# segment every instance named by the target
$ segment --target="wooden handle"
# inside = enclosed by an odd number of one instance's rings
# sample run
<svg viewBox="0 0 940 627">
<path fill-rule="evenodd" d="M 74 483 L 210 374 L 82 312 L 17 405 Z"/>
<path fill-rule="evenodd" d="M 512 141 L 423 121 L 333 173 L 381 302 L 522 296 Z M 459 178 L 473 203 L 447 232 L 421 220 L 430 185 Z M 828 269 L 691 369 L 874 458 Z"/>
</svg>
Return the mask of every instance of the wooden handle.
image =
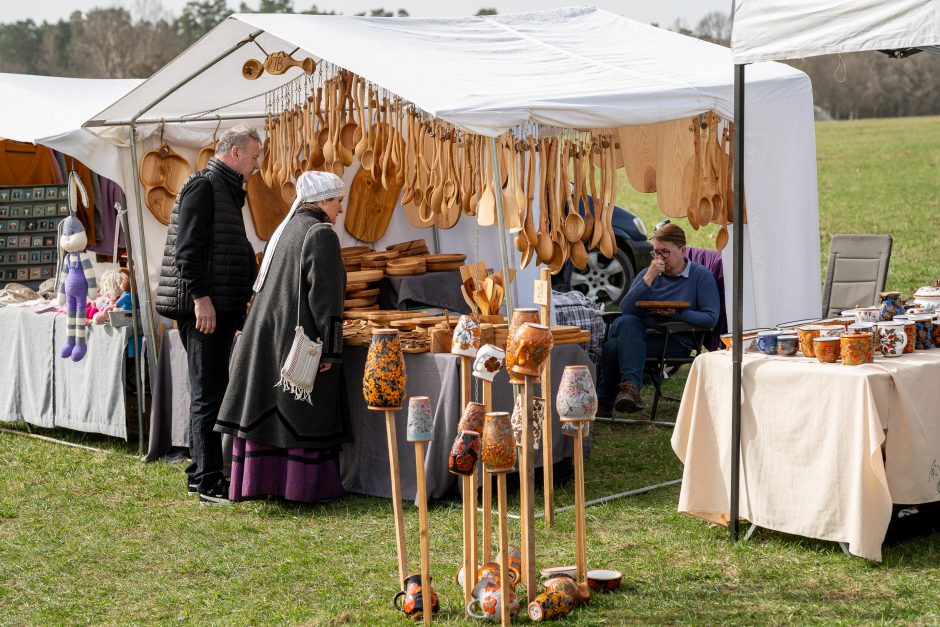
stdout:
<svg viewBox="0 0 940 627">
<path fill-rule="evenodd" d="M 492 546 L 492 473 L 484 472 L 482 478 L 482 506 L 483 510 L 482 519 L 483 538 L 482 543 L 482 562 L 487 563 L 491 562 L 493 557 Z M 482 384 L 483 388 L 483 397 L 484 411 L 488 413 L 492 412 L 492 382 L 484 380 Z"/>
<path fill-rule="evenodd" d="M 501 604 L 501 626 L 508 627 L 511 623 L 510 604 L 504 600 L 509 599 L 510 589 L 509 582 L 508 563 L 509 559 L 508 551 L 507 491 L 505 473 L 498 473 L 497 478 L 498 508 L 499 528 L 500 572 Z"/>
<path fill-rule="evenodd" d="M 392 495 L 392 503 L 394 512 L 399 573 L 399 584 L 402 590 L 408 573 L 407 560 L 407 549 L 405 537 L 400 482 L 400 475 L 397 448 L 397 439 L 395 419 L 395 412 L 391 410 L 386 410 L 385 415 Z"/>
<path fill-rule="evenodd" d="M 535 549 L 534 512 L 534 458 L 532 448 L 531 421 L 532 415 L 533 377 L 524 376 L 522 418 L 522 462 L 520 466 L 520 485 L 525 484 L 525 497 L 521 505 L 520 517 L 524 534 L 522 541 L 522 556 L 523 578 L 527 589 L 528 603 L 535 599 L 537 589 Z"/>
<path fill-rule="evenodd" d="M 425 455 L 425 442 L 415 442 L 415 459 L 417 490 L 418 495 L 421 566 L 422 592 L 424 602 L 424 610 L 423 614 L 424 624 L 429 626 L 432 622 L 433 606 L 433 598 L 430 571 L 428 525 L 426 483 L 424 467 Z"/>
<path fill-rule="evenodd" d="M 543 398 L 543 439 L 542 444 L 544 513 L 545 527 L 551 527 L 554 523 L 553 451 L 552 447 L 553 439 L 553 409 L 554 395 L 552 394 L 551 357 L 550 353 L 542 365 L 540 391 Z M 540 306 L 540 323 L 550 327 L 551 290 L 548 290 L 547 302 Z M 550 285 L 551 274 L 548 268 L 542 268 L 540 272 L 540 279 Z"/>
</svg>

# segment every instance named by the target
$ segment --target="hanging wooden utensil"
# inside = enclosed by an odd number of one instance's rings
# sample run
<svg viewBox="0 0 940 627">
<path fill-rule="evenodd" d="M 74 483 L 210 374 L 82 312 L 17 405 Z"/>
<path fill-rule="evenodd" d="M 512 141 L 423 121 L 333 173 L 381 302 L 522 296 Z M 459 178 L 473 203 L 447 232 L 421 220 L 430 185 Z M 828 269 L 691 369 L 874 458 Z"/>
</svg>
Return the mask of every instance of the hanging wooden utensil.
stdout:
<svg viewBox="0 0 940 627">
<path fill-rule="evenodd" d="M 618 130 L 619 141 L 623 164 L 629 182 L 637 191 L 647 193 L 656 192 L 656 172 L 658 137 L 658 132 L 661 127 L 657 123 L 623 127 Z"/>
<path fill-rule="evenodd" d="M 264 69 L 271 74 L 276 75 L 283 74 L 292 67 L 297 67 L 302 69 L 308 76 L 312 74 L 316 66 L 315 61 L 309 56 L 302 60 L 295 60 L 287 53 L 282 51 L 278 51 L 267 56 L 264 62 Z"/>
<path fill-rule="evenodd" d="M 479 202 L 477 217 L 477 221 L 480 226 L 491 226 L 497 223 L 496 214 L 496 200 L 493 188 L 493 176 L 491 155 L 492 151 L 486 150 L 484 154 L 485 171 L 483 192 Z"/>
<path fill-rule="evenodd" d="M 390 188 L 385 188 L 364 168 L 360 167 L 350 186 L 344 227 L 348 233 L 358 240 L 364 242 L 375 242 L 385 234 L 402 189 L 394 183 L 394 179 L 389 182 Z"/>
<path fill-rule="evenodd" d="M 608 188 L 606 194 L 606 202 L 603 219 L 601 223 L 602 236 L 599 245 L 600 251 L 605 257 L 612 258 L 616 251 L 616 240 L 613 232 L 612 223 L 613 211 L 616 198 L 616 172 L 613 167 L 613 139 L 609 136 L 607 136 L 604 147 L 606 154 L 606 163 L 609 170 L 608 178 Z"/>
<path fill-rule="evenodd" d="M 548 138 L 540 138 L 539 143 L 539 186 L 539 226 L 536 236 L 536 254 L 539 262 L 544 264 L 550 262 L 553 252 L 552 242 L 549 231 L 549 215 L 551 210 L 552 196 L 550 192 L 551 187 L 550 166 L 553 162 Z"/>
<path fill-rule="evenodd" d="M 259 173 L 249 176 L 246 186 L 246 198 L 255 231 L 259 238 L 263 240 L 268 240 L 289 210 L 291 203 L 284 200 L 280 186 L 274 187 L 268 186 Z"/>
<path fill-rule="evenodd" d="M 657 201 L 661 210 L 669 217 L 685 217 L 688 206 L 687 190 L 683 189 L 682 182 L 683 171 L 689 158 L 693 153 L 693 142 L 687 117 L 658 124 L 657 134 L 658 144 L 656 170 L 656 185 Z"/>
</svg>

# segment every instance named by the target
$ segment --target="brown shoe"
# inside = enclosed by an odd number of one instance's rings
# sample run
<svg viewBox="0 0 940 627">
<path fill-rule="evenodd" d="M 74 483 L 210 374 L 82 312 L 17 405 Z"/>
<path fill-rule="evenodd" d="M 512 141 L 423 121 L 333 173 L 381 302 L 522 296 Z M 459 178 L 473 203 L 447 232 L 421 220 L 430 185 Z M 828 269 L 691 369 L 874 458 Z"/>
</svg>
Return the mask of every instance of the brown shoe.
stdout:
<svg viewBox="0 0 940 627">
<path fill-rule="evenodd" d="M 645 407 L 642 401 L 639 390 L 633 383 L 628 381 L 620 384 L 620 391 L 617 396 L 614 403 L 614 410 L 618 412 L 633 413 L 641 410 Z"/>
</svg>

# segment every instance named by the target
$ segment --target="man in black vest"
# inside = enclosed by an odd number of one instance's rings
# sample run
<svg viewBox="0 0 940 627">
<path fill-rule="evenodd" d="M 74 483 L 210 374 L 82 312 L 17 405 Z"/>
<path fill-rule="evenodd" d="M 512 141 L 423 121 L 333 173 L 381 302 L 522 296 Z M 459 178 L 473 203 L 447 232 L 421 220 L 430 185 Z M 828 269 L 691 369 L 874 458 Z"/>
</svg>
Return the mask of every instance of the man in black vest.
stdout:
<svg viewBox="0 0 940 627">
<path fill-rule="evenodd" d="M 239 125 L 223 133 L 206 168 L 192 175 L 183 186 L 172 211 L 155 305 L 158 313 L 177 320 L 181 339 L 186 350 L 191 387 L 190 424 L 190 455 L 193 462 L 186 468 L 188 492 L 198 492 L 202 502 L 220 503 L 228 501 L 228 484 L 223 475 L 221 436 L 213 429 L 228 382 L 228 365 L 235 334 L 243 323 L 256 269 L 254 251 L 246 235 L 242 211 L 245 198 L 243 183 L 260 165 L 261 143 L 257 130 Z"/>
</svg>

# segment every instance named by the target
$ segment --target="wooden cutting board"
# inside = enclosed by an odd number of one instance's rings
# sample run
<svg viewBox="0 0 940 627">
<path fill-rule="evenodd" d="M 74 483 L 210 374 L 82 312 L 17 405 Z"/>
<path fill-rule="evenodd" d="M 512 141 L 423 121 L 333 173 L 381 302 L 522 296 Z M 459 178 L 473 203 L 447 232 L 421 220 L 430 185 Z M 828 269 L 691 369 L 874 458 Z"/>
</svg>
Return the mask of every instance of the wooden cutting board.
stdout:
<svg viewBox="0 0 940 627">
<path fill-rule="evenodd" d="M 268 188 L 259 172 L 249 177 L 246 188 L 248 205 L 255 231 L 259 238 L 267 241 L 290 209 L 290 204 L 284 201 L 279 187 L 275 188 Z"/>
<path fill-rule="evenodd" d="M 392 178 L 387 181 L 389 188 L 385 190 L 380 181 L 375 180 L 370 172 L 360 167 L 351 184 L 344 226 L 347 232 L 358 240 L 366 242 L 375 242 L 383 236 L 388 226 L 401 193 L 402 184 L 398 183 Z"/>
<path fill-rule="evenodd" d="M 624 166 L 629 182 L 637 191 L 647 193 L 656 192 L 656 170 L 658 143 L 658 135 L 661 124 L 646 124 L 619 128 L 620 150 Z"/>
<path fill-rule="evenodd" d="M 668 217 L 685 217 L 691 192 L 683 182 L 684 168 L 694 153 L 693 136 L 691 129 L 691 118 L 682 118 L 677 120 L 658 124 L 657 140 L 656 183 L 657 200 L 660 208 Z"/>
</svg>

